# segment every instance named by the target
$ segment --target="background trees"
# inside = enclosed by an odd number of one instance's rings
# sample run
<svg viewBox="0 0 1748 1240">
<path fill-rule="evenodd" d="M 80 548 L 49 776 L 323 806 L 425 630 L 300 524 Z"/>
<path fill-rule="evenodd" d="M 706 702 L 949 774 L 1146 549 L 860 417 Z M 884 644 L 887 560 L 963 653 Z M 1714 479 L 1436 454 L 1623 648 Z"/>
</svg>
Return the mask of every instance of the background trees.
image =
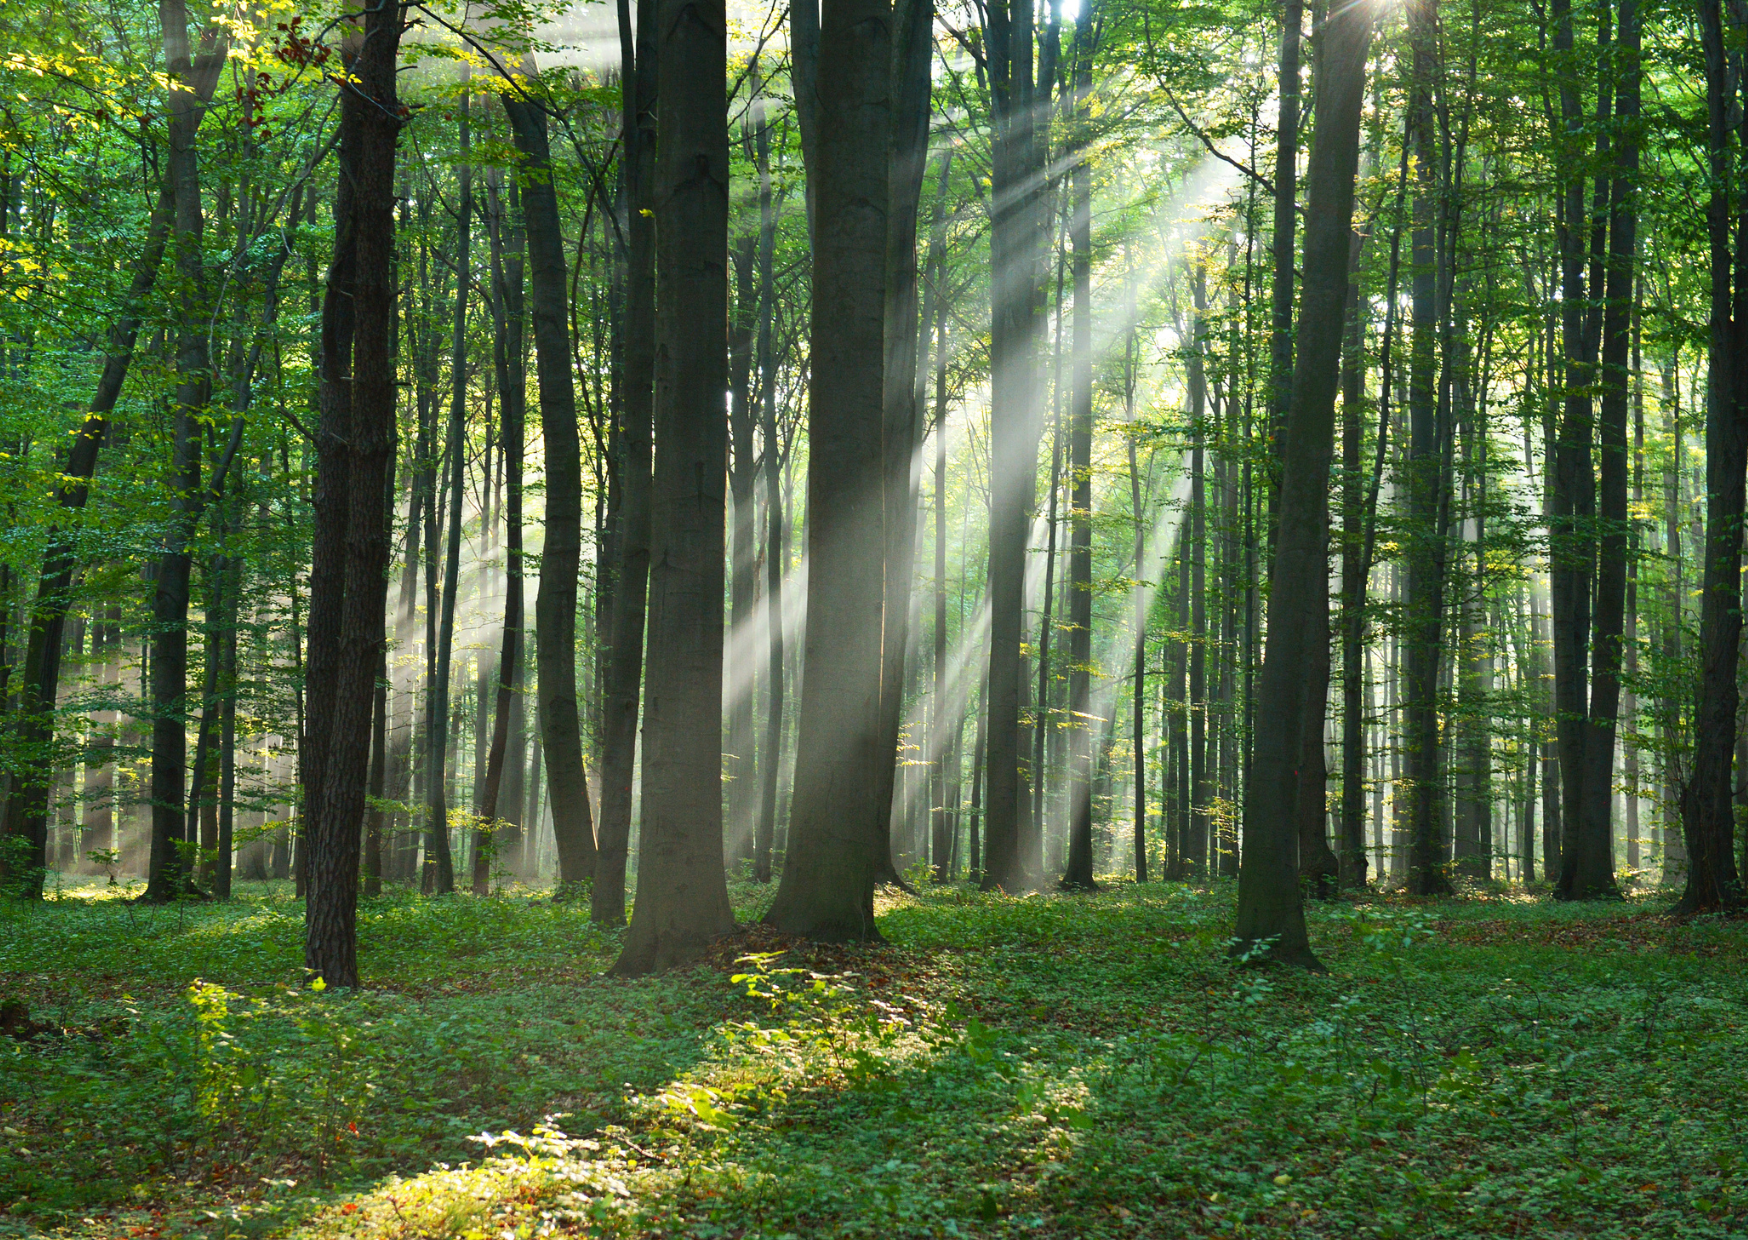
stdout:
<svg viewBox="0 0 1748 1240">
<path fill-rule="evenodd" d="M 1727 15 L 1446 0 L 1349 19 L 1299 8 L 905 3 L 778 12 L 710 35 L 674 70 L 655 6 L 622 6 L 610 47 L 488 7 L 217 15 L 125 5 L 14 27 L 0 165 L 0 694 L 7 879 L 29 896 L 114 847 L 156 900 L 223 891 L 217 875 L 300 876 L 316 926 L 341 938 L 367 808 L 381 882 L 587 882 L 595 919 L 617 925 L 638 883 L 627 970 L 665 963 L 726 924 L 719 878 L 783 879 L 769 917 L 797 933 L 870 936 L 874 884 L 910 873 L 1010 890 L 1128 874 L 1202 879 L 1269 870 L 1289 923 L 1296 890 L 1398 880 L 1429 894 L 1465 883 L 1545 878 L 1570 899 L 1612 895 L 1624 883 L 1688 883 L 1687 909 L 1736 906 L 1736 591 L 1742 468 L 1732 306 L 1742 193 Z M 373 35 L 419 19 L 394 50 L 399 102 L 358 109 Z M 347 949 L 312 946 L 311 968 L 351 980 Z M 372 583 L 395 563 L 394 624 Z"/>
</svg>

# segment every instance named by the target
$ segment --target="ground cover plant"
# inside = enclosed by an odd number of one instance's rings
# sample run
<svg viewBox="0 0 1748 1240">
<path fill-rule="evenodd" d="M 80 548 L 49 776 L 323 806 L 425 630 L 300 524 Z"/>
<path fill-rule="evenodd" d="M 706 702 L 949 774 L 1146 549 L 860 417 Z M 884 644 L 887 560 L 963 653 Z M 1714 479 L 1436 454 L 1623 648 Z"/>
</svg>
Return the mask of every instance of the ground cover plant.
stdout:
<svg viewBox="0 0 1748 1240">
<path fill-rule="evenodd" d="M 1733 922 L 1670 922 L 1655 904 L 1560 906 L 1513 889 L 1437 904 L 1383 897 L 1311 907 L 1311 936 L 1330 974 L 1248 968 L 1228 957 L 1232 888 L 1119 884 L 1092 895 L 988 896 L 946 885 L 881 900 L 882 945 L 838 948 L 789 943 L 748 924 L 694 968 L 630 982 L 602 977 L 621 935 L 589 926 L 586 908 L 533 893 L 485 899 L 365 901 L 361 936 L 365 991 L 330 995 L 300 987 L 300 904 L 280 885 L 247 886 L 230 904 L 153 908 L 79 895 L 6 914 L 0 973 L 9 1022 L 0 1044 L 0 1234 L 71 1236 L 941 1236 L 945 1235 L 1734 1236 L 1748 1231 L 1740 1066 L 1748 1049 L 1748 940 Z M 743 918 L 760 905 L 752 886 L 735 890 Z"/>
</svg>

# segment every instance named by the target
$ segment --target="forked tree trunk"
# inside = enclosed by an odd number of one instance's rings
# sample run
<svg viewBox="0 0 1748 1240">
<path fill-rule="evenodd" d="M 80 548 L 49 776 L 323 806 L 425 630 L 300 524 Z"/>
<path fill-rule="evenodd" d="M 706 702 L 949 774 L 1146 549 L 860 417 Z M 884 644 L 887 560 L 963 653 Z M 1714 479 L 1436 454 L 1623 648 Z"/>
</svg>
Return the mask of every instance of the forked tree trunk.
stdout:
<svg viewBox="0 0 1748 1240">
<path fill-rule="evenodd" d="M 660 0 L 659 111 L 660 142 L 655 172 L 657 314 L 655 342 L 654 431 L 658 449 L 652 478 L 649 653 L 646 677 L 641 835 L 637 897 L 616 976 L 639 975 L 681 964 L 734 925 L 722 866 L 721 705 L 727 442 L 724 396 L 727 384 L 727 244 L 729 176 L 726 65 L 726 13 L 722 0 Z"/>
<path fill-rule="evenodd" d="M 1257 691 L 1255 750 L 1246 791 L 1247 827 L 1243 837 L 1235 952 L 1321 970 L 1309 944 L 1295 866 L 1295 765 L 1299 755 L 1306 691 L 1303 670 L 1312 655 L 1308 644 L 1319 639 L 1302 620 L 1320 604 L 1327 606 L 1326 518 L 1328 473 L 1333 454 L 1334 404 L 1339 378 L 1349 238 L 1358 154 L 1359 123 L 1373 19 L 1369 3 L 1331 11 L 1323 31 L 1322 75 L 1315 113 L 1315 140 L 1308 175 L 1308 206 L 1295 373 L 1286 429 L 1279 522 L 1264 659 Z"/>
</svg>

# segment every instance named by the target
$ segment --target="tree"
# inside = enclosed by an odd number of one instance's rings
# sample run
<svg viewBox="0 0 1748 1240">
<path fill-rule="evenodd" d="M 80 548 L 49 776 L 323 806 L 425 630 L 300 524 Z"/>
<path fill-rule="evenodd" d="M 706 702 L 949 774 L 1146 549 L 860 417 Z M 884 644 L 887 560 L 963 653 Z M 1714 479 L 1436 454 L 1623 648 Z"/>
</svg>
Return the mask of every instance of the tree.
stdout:
<svg viewBox="0 0 1748 1240">
<path fill-rule="evenodd" d="M 1297 355 L 1287 420 L 1267 637 L 1259 685 L 1255 752 L 1246 790 L 1248 815 L 1241 864 L 1235 951 L 1321 970 L 1308 942 L 1295 867 L 1297 765 L 1306 692 L 1302 671 L 1317 635 L 1305 621 L 1317 606 L 1327 606 L 1326 518 L 1328 476 L 1333 450 L 1334 400 L 1339 380 L 1343 310 L 1347 294 L 1348 251 L 1366 63 L 1374 19 L 1369 4 L 1331 11 L 1323 28 L 1322 78 L 1314 111 L 1314 141 L 1307 179 L 1308 199 L 1303 286 L 1296 337 Z"/>
<path fill-rule="evenodd" d="M 538 711 L 562 886 L 595 877 L 597 849 L 584 772 L 580 718 L 577 707 L 575 622 L 580 551 L 582 475 L 568 320 L 567 263 L 565 258 L 545 107 L 517 88 L 501 96 L 525 178 L 522 191 L 529 262 L 533 328 L 546 477 L 546 509 L 540 583 L 535 606 Z"/>
<path fill-rule="evenodd" d="M 375 685 L 383 647 L 395 434 L 396 393 L 393 346 L 396 311 L 394 184 L 397 142 L 403 119 L 395 82 L 402 22 L 399 9 L 380 4 L 354 18 L 347 77 L 342 84 L 342 148 L 351 137 L 352 161 L 343 152 L 344 182 L 352 184 L 350 237 L 336 234 L 336 266 L 342 243 L 353 246 L 351 333 L 324 330 L 324 422 L 334 409 L 341 441 L 324 443 L 325 467 L 341 466 L 350 498 L 322 515 L 330 520 L 343 519 L 339 591 L 330 591 L 323 602 L 339 613 L 332 688 L 323 694 L 332 705 L 326 730 L 314 733 L 316 745 L 327 749 L 305 824 L 308 897 L 306 905 L 305 968 L 332 987 L 357 987 L 356 916 L 360 848 Z M 349 374 L 351 389 L 343 405 L 334 391 Z M 312 628 L 317 619 L 312 591 Z"/>
<path fill-rule="evenodd" d="M 642 824 L 637 896 L 623 951 L 612 969 L 616 976 L 635 976 L 681 964 L 734 925 L 722 867 L 721 729 L 726 473 L 728 142 L 726 78 L 726 11 L 720 0 L 660 0 L 659 25 L 658 147 L 654 173 L 656 305 L 653 421 L 656 451 L 652 477 L 648 642 L 643 740 Z"/>
</svg>

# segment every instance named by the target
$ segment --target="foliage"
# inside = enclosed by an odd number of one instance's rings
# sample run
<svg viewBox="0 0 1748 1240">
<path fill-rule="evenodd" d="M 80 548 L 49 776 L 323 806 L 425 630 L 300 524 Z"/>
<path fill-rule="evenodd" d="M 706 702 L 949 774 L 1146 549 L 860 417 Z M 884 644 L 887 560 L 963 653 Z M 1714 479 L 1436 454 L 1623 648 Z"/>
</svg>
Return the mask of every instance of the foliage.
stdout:
<svg viewBox="0 0 1748 1240">
<path fill-rule="evenodd" d="M 360 937 L 369 991 L 318 997 L 298 988 L 298 907 L 276 887 L 251 888 L 231 906 L 191 905 L 184 916 L 84 895 L 9 914 L 0 957 L 5 999 L 22 1001 L 56 1031 L 27 1041 L 0 1037 L 0 1198 L 14 1227 L 65 1235 L 504 1235 L 1071 1235 L 1198 1234 L 1720 1236 L 1748 1224 L 1730 1079 L 1745 1050 L 1742 928 L 1726 922 L 1673 925 L 1644 907 L 1554 907 L 1514 890 L 1456 905 L 1371 901 L 1311 909 L 1313 935 L 1330 977 L 1234 968 L 1225 956 L 1230 890 L 1116 883 L 1100 896 L 990 897 L 948 884 L 882 902 L 883 949 L 786 948 L 754 934 L 696 971 L 627 984 L 596 977 L 615 945 L 576 904 L 521 897 L 366 901 Z M 736 884 L 743 914 L 759 889 Z"/>
</svg>

